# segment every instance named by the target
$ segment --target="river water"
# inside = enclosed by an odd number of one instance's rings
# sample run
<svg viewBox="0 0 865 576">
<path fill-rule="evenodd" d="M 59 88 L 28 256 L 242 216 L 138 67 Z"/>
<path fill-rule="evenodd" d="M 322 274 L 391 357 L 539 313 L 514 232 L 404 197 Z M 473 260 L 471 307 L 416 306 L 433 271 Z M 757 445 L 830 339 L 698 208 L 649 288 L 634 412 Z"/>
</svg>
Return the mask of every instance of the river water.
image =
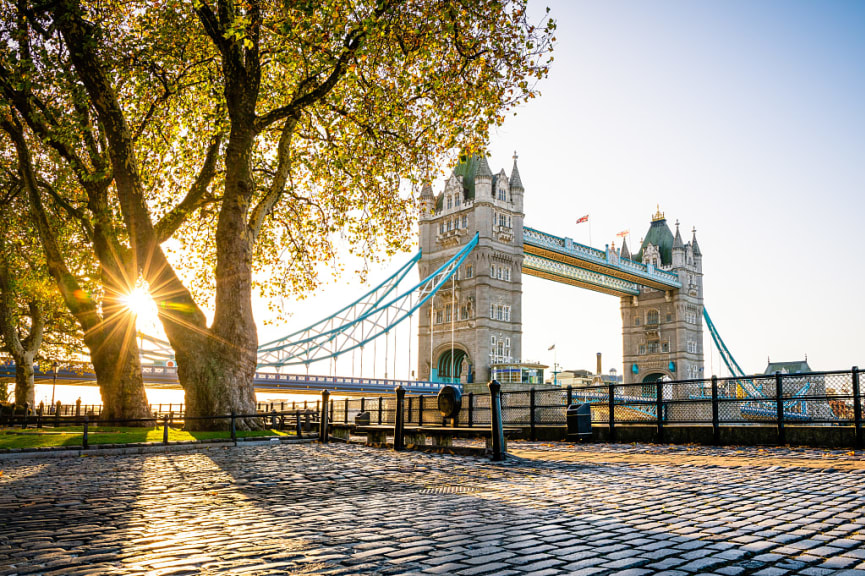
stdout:
<svg viewBox="0 0 865 576">
<path fill-rule="evenodd" d="M 98 386 L 57 384 L 56 389 L 53 390 L 54 402 L 59 401 L 63 404 L 75 404 L 79 397 L 83 405 L 101 404 L 102 402 Z M 184 391 L 181 389 L 145 388 L 149 404 L 181 404 L 184 400 Z M 261 391 L 256 393 L 259 402 L 269 401 L 301 402 L 306 401 L 313 403 L 320 398 L 320 393 L 313 393 L 307 394 Z M 52 384 L 37 383 L 35 387 L 35 404 L 43 402 L 47 405 L 51 403 L 52 393 Z M 9 397 L 12 398 L 14 393 L 14 384 L 8 384 Z M 342 397 L 337 395 L 331 395 L 335 399 Z"/>
</svg>

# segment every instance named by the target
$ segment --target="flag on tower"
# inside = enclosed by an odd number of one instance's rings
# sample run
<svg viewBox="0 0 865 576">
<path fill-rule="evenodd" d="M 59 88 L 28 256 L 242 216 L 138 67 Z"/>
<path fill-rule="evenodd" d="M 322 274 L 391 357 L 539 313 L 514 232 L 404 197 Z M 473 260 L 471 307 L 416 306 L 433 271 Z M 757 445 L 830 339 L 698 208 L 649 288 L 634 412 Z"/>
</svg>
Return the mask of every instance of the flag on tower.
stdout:
<svg viewBox="0 0 865 576">
<path fill-rule="evenodd" d="M 576 223 L 578 224 L 583 223 L 588 221 L 589 217 L 589 216 L 587 213 L 586 215 L 577 219 Z"/>
<path fill-rule="evenodd" d="M 554 344 L 548 348 L 548 351 L 554 350 L 556 345 Z"/>
<path fill-rule="evenodd" d="M 617 237 L 624 237 L 628 235 L 629 235 L 629 230 L 625 230 L 618 233 L 617 232 Z"/>
</svg>

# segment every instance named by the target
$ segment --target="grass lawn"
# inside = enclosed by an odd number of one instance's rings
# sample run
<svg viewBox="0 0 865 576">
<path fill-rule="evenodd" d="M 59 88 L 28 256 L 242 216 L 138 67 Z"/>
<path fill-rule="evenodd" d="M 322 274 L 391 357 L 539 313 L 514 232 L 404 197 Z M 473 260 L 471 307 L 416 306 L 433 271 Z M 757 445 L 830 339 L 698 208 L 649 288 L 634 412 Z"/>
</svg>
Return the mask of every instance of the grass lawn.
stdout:
<svg viewBox="0 0 865 576">
<path fill-rule="evenodd" d="M 0 428 L 0 449 L 49 447 L 58 446 L 82 446 L 83 427 L 79 426 L 36 429 Z M 92 425 L 88 427 L 88 444 L 112 444 L 154 442 L 163 442 L 163 427 L 137 428 L 112 426 L 102 427 Z M 230 431 L 190 432 L 169 427 L 169 442 L 176 442 L 213 439 L 230 439 Z M 290 433 L 274 430 L 258 430 L 256 431 L 237 431 L 237 437 L 270 437 L 291 435 Z"/>
</svg>

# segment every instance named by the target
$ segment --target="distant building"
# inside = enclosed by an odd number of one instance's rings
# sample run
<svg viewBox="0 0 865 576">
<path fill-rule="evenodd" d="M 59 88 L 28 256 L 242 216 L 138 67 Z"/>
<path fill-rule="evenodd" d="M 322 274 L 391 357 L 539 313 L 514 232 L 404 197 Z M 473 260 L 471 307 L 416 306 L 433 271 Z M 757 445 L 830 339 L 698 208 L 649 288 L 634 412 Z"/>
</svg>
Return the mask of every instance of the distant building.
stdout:
<svg viewBox="0 0 865 576">
<path fill-rule="evenodd" d="M 565 387 L 581 388 L 600 385 L 599 384 L 621 384 L 623 379 L 621 375 L 617 374 L 615 369 L 611 369 L 609 374 L 600 374 L 600 380 L 597 375 L 590 371 L 581 369 L 575 370 L 566 370 L 559 373 L 556 381 L 558 386 Z M 555 384 L 553 379 L 550 375 L 547 379 L 546 384 L 551 385 Z"/>
<path fill-rule="evenodd" d="M 826 378 L 823 374 L 807 375 L 813 371 L 806 359 L 801 361 L 777 362 L 768 361 L 764 375 L 769 376 L 779 373 L 783 376 L 782 381 L 783 394 L 785 398 L 785 415 L 789 418 L 798 418 L 804 420 L 814 419 L 818 420 L 829 419 L 833 417 L 845 417 L 847 408 L 843 402 L 831 402 L 822 398 L 827 395 L 842 394 L 846 391 L 842 389 L 837 390 L 827 386 Z"/>
<path fill-rule="evenodd" d="M 779 371 L 782 374 L 795 374 L 813 372 L 812 368 L 808 365 L 807 358 L 805 360 L 788 362 L 772 362 L 769 360 L 767 367 L 764 373 L 766 375 L 772 375 Z"/>
</svg>

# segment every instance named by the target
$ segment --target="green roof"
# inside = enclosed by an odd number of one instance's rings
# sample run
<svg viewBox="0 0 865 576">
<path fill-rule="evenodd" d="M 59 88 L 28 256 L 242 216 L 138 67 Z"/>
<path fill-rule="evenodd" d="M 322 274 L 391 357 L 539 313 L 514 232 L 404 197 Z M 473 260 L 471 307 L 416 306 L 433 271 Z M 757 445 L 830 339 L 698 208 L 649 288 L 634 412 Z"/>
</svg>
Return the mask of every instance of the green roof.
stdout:
<svg viewBox="0 0 865 576">
<path fill-rule="evenodd" d="M 454 169 L 454 174 L 462 177 L 462 182 L 464 190 L 464 196 L 466 200 L 470 200 L 474 199 L 475 193 L 475 177 L 479 162 L 475 156 L 461 156 L 459 164 Z"/>
<path fill-rule="evenodd" d="M 658 246 L 661 256 L 662 265 L 668 265 L 672 263 L 672 248 L 674 241 L 674 237 L 664 218 L 659 219 L 653 220 L 639 251 L 633 255 L 632 260 L 642 263 L 643 253 L 646 247 L 650 244 Z"/>
</svg>

